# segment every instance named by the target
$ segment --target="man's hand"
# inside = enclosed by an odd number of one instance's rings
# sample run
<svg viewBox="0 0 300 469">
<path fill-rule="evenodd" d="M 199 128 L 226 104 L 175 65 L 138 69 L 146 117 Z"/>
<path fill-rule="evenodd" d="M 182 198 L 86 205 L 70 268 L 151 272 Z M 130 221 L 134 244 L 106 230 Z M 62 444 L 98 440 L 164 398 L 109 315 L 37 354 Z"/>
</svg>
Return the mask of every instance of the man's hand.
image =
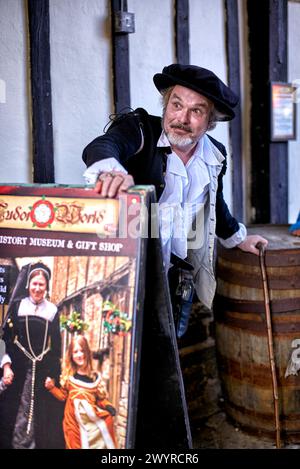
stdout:
<svg viewBox="0 0 300 469">
<path fill-rule="evenodd" d="M 120 194 L 125 192 L 130 187 L 134 185 L 134 181 L 132 176 L 119 171 L 112 171 L 108 172 L 103 172 L 99 174 L 98 180 L 95 186 L 95 189 L 101 196 L 106 197 L 113 198 Z"/>
<path fill-rule="evenodd" d="M 259 250 L 257 246 L 259 242 L 265 246 L 263 247 L 267 247 L 268 243 L 268 240 L 259 235 L 248 235 L 243 242 L 238 245 L 237 246 L 237 247 L 246 252 L 250 252 L 254 254 L 259 255 Z"/>
</svg>

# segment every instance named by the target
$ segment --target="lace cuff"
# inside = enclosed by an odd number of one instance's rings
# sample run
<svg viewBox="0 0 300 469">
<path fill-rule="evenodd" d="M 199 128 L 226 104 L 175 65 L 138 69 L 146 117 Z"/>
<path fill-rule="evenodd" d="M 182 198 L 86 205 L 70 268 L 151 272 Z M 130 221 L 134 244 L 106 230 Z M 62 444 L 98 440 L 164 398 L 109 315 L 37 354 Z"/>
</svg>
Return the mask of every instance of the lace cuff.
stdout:
<svg viewBox="0 0 300 469">
<path fill-rule="evenodd" d="M 101 160 L 94 163 L 89 167 L 87 168 L 83 174 L 86 184 L 95 184 L 97 180 L 99 174 L 103 171 L 113 171 L 113 170 L 122 172 L 126 174 L 128 174 L 128 173 L 122 165 L 114 158 L 107 158 L 102 160 Z"/>
<path fill-rule="evenodd" d="M 247 230 L 245 226 L 241 223 L 239 223 L 239 230 L 236 232 L 230 237 L 226 239 L 220 238 L 218 238 L 221 244 L 226 248 L 232 248 L 244 241 L 247 235 Z"/>
</svg>

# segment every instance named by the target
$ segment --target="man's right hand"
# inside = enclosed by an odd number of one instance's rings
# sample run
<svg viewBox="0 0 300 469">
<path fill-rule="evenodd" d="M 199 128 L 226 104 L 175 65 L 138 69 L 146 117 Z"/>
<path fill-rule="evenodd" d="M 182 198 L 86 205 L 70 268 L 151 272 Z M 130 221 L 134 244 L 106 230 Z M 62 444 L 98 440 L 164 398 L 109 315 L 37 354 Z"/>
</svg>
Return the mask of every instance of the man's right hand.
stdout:
<svg viewBox="0 0 300 469">
<path fill-rule="evenodd" d="M 113 198 L 120 194 L 121 194 L 128 190 L 128 188 L 134 185 L 134 181 L 132 176 L 119 171 L 111 171 L 107 172 L 101 172 L 99 176 L 96 184 L 95 189 L 101 196 L 106 197 Z"/>
</svg>

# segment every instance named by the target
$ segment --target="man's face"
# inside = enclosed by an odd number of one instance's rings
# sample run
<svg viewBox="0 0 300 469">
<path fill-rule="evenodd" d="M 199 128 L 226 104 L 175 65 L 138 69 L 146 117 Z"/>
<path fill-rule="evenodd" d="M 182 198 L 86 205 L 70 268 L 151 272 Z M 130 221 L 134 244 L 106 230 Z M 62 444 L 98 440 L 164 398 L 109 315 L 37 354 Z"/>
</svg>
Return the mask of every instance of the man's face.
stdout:
<svg viewBox="0 0 300 469">
<path fill-rule="evenodd" d="M 166 134 L 171 145 L 182 150 L 192 148 L 207 131 L 210 113 L 213 105 L 210 100 L 198 93 L 188 88 L 177 85 L 172 90 L 163 118 L 163 127 Z"/>
</svg>

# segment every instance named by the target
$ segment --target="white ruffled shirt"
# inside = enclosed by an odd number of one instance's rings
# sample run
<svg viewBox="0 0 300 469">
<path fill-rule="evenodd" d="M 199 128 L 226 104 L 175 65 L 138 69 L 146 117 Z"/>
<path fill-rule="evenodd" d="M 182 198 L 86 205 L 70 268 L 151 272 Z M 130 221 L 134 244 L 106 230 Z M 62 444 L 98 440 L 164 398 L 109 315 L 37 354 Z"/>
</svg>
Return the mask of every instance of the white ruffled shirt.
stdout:
<svg viewBox="0 0 300 469">
<path fill-rule="evenodd" d="M 193 155 L 185 166 L 180 158 L 174 151 L 168 156 L 165 180 L 165 188 L 159 200 L 160 210 L 160 229 L 163 247 L 164 259 L 166 266 L 168 266 L 171 252 L 183 259 L 187 257 L 188 241 L 188 234 L 197 213 L 203 209 L 207 199 L 210 180 L 207 165 L 219 165 L 220 161 L 215 156 L 216 148 L 205 134 L 197 144 Z M 169 142 L 163 131 L 158 142 L 158 146 L 167 146 Z M 222 160 L 224 156 L 220 154 Z M 195 229 L 201 229 L 200 226 Z"/>
<path fill-rule="evenodd" d="M 194 153 L 186 165 L 182 161 L 178 155 L 173 151 L 168 155 L 165 179 L 165 188 L 159 200 L 159 208 L 160 230 L 163 248 L 164 261 L 168 268 L 169 262 L 171 252 L 183 259 L 187 256 L 187 238 L 194 216 L 204 205 L 207 197 L 208 187 L 210 180 L 204 156 L 203 148 L 206 144 L 204 136 L 198 143 Z M 168 139 L 163 131 L 158 142 L 158 147 L 164 147 L 169 145 Z M 209 159 L 211 164 L 219 164 L 216 158 L 210 152 L 206 152 L 207 160 Z"/>
<path fill-rule="evenodd" d="M 168 155 L 165 179 L 165 188 L 159 200 L 159 210 L 160 232 L 162 241 L 164 262 L 167 270 L 170 266 L 170 258 L 171 252 L 183 259 L 187 257 L 188 239 L 188 233 L 196 213 L 202 209 L 207 199 L 210 180 L 207 165 L 219 165 L 220 163 L 216 157 L 214 152 L 219 151 L 205 134 L 199 141 L 192 156 L 186 166 L 174 151 Z M 108 158 L 95 163 L 85 170 L 83 175 L 87 183 L 95 185 L 99 172 L 104 171 L 116 170 L 128 173 L 115 158 Z M 245 226 L 240 223 L 240 229 L 226 240 L 220 239 L 221 244 L 230 249 L 245 240 L 247 232 Z M 157 147 L 169 147 L 170 144 L 163 130 L 158 142 Z"/>
</svg>

